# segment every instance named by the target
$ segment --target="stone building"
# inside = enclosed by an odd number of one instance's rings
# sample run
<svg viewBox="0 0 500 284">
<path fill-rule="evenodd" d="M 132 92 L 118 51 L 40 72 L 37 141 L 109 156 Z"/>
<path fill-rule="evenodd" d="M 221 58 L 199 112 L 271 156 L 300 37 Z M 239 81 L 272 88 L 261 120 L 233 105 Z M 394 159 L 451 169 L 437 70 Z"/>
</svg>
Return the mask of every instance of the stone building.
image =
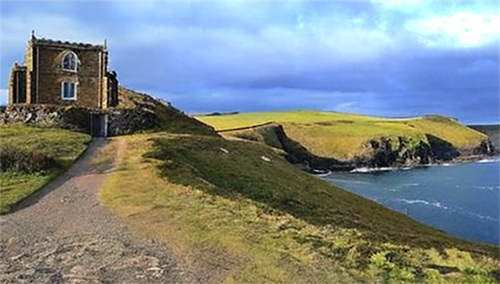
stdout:
<svg viewBox="0 0 500 284">
<path fill-rule="evenodd" d="M 72 105 L 100 109 L 104 109 L 118 104 L 118 81 L 115 72 L 108 70 L 108 53 L 106 45 L 95 45 L 83 43 L 74 43 L 35 38 L 34 32 L 28 42 L 23 65 L 15 63 L 12 69 L 9 86 L 9 104 L 41 104 Z"/>
</svg>

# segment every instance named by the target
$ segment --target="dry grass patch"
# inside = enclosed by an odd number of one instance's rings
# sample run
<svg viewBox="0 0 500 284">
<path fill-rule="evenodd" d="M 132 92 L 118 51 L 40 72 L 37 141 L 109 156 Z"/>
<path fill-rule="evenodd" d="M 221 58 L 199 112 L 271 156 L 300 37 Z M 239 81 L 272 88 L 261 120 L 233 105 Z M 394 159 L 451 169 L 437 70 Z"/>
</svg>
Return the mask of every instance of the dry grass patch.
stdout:
<svg viewBox="0 0 500 284">
<path fill-rule="evenodd" d="M 92 165 L 96 167 L 97 171 L 102 172 L 112 166 L 115 159 L 116 154 L 118 145 L 118 139 L 120 138 L 111 138 L 107 139 L 109 140 L 107 144 L 103 147 L 99 149 L 99 153 L 97 155 L 92 161 Z"/>
</svg>

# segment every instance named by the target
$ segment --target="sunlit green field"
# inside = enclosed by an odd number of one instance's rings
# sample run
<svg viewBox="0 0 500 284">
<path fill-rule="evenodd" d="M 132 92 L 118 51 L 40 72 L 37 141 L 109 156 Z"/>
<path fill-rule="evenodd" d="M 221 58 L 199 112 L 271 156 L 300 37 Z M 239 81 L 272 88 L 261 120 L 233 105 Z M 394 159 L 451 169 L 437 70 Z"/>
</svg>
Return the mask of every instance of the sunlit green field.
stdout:
<svg viewBox="0 0 500 284">
<path fill-rule="evenodd" d="M 210 125 L 219 131 L 262 124 L 268 122 L 275 122 L 282 125 L 287 135 L 292 139 L 300 143 L 313 153 L 320 156 L 341 159 L 350 159 L 362 151 L 363 146 L 369 139 L 382 136 L 391 137 L 404 136 L 413 140 L 427 142 L 426 134 L 432 135 L 449 142 L 459 149 L 463 149 L 476 146 L 488 137 L 483 134 L 467 127 L 452 119 L 439 116 L 428 116 L 404 119 L 392 119 L 340 113 L 308 111 L 291 111 L 287 112 L 248 113 L 214 116 L 197 116 L 199 120 Z M 252 132 L 253 129 L 224 132 L 225 135 L 237 135 L 243 132 Z"/>
<path fill-rule="evenodd" d="M 384 119 L 375 117 L 351 114 L 330 112 L 324 112 L 308 110 L 295 110 L 297 111 L 275 112 L 256 112 L 214 116 L 196 116 L 196 118 L 213 127 L 218 131 L 223 130 L 250 126 L 269 122 L 286 123 L 312 123 L 338 121 L 383 121 Z"/>
<path fill-rule="evenodd" d="M 12 206 L 29 196 L 39 189 L 70 166 L 76 159 L 86 148 L 91 139 L 90 135 L 54 128 L 44 128 L 32 127 L 21 124 L 0 125 L 0 136 L 1 138 L 0 151 L 7 151 L 16 148 L 28 152 L 36 152 L 55 159 L 56 164 L 51 168 L 41 172 L 28 173 L 13 171 L 2 172 L 0 180 L 0 212 L 3 213 L 9 212 Z"/>
</svg>

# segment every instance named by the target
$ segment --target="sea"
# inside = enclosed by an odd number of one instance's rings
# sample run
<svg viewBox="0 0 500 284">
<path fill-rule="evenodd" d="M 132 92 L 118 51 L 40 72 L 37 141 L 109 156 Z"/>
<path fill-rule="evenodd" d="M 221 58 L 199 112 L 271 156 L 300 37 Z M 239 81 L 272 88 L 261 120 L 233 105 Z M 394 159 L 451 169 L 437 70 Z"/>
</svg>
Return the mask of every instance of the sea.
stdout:
<svg viewBox="0 0 500 284">
<path fill-rule="evenodd" d="M 447 232 L 457 237 L 496 245 L 500 245 L 499 228 L 499 219 L 500 187 L 499 183 L 500 159 L 492 159 L 472 163 L 439 165 L 412 169 L 384 169 L 380 171 L 373 171 L 366 169 L 355 172 L 337 172 L 321 177 L 332 184 L 364 197 L 375 201 L 389 208 L 403 213 L 416 220 Z"/>
</svg>

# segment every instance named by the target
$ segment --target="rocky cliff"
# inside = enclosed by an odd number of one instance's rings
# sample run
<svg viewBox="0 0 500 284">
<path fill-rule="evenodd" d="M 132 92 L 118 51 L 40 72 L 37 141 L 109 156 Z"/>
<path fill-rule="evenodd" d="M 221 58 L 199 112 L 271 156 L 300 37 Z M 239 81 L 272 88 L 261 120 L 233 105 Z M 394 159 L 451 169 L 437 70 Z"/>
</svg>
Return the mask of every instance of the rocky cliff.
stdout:
<svg viewBox="0 0 500 284">
<path fill-rule="evenodd" d="M 493 144 L 497 149 L 500 148 L 500 125 L 468 125 L 468 127 L 485 134 L 488 135 L 489 138 Z"/>
<path fill-rule="evenodd" d="M 484 140 L 474 147 L 459 149 L 451 143 L 430 134 L 426 134 L 426 140 L 419 140 L 415 141 L 410 138 L 400 136 L 396 138 L 386 137 L 379 137 L 369 140 L 364 146 L 363 153 L 355 158 L 352 162 L 358 167 L 408 167 L 425 165 L 445 162 L 475 159 L 498 154 L 498 150 L 493 145 L 489 139 Z"/>
<path fill-rule="evenodd" d="M 430 134 L 426 134 L 424 139 L 418 139 L 402 136 L 392 137 L 386 136 L 374 137 L 365 142 L 354 158 L 346 161 L 342 161 L 334 158 L 317 156 L 298 142 L 288 137 L 281 125 L 275 123 L 236 132 L 231 134 L 240 138 L 262 142 L 270 146 L 283 150 L 285 156 L 290 163 L 302 165 L 306 170 L 321 169 L 339 171 L 344 171 L 362 167 L 378 168 L 387 167 L 413 167 L 445 162 L 475 159 L 498 154 L 497 150 L 488 138 L 474 146 L 460 149 L 449 142 Z"/>
</svg>

